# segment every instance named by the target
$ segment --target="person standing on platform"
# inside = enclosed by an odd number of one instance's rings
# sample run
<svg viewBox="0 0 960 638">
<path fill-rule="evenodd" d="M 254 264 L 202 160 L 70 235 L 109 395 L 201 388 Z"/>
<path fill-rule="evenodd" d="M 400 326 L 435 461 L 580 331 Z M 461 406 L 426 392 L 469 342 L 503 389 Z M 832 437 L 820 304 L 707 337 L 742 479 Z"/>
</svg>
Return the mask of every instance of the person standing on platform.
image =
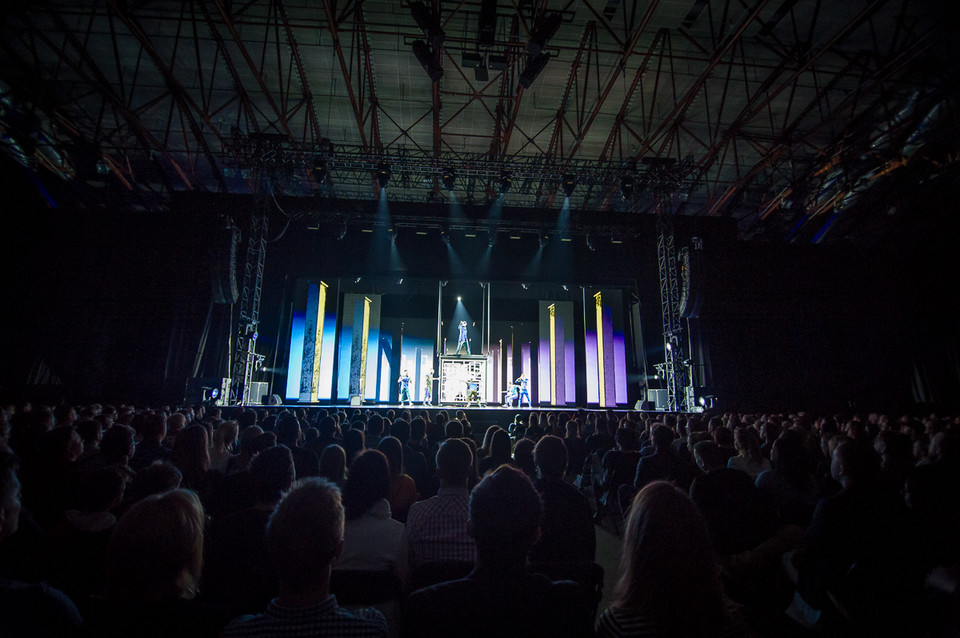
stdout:
<svg viewBox="0 0 960 638">
<path fill-rule="evenodd" d="M 470 345 L 467 333 L 467 322 L 463 319 L 459 324 L 458 345 L 455 354 L 459 355 L 462 347 L 466 346 L 467 355 L 471 355 Z"/>
<path fill-rule="evenodd" d="M 517 380 L 516 383 L 519 387 L 519 393 L 517 401 L 517 407 L 522 407 L 525 397 L 527 406 L 531 408 L 531 401 L 528 389 L 529 381 L 527 374 L 523 373 Z"/>
<path fill-rule="evenodd" d="M 413 404 L 410 392 L 410 385 L 411 379 L 407 370 L 404 370 L 398 381 L 400 388 L 400 392 L 399 403 L 402 405 L 406 403 L 412 406 Z"/>
<path fill-rule="evenodd" d="M 432 392 L 433 374 L 433 370 L 431 369 L 424 374 L 424 383 L 423 406 L 432 406 Z"/>
</svg>

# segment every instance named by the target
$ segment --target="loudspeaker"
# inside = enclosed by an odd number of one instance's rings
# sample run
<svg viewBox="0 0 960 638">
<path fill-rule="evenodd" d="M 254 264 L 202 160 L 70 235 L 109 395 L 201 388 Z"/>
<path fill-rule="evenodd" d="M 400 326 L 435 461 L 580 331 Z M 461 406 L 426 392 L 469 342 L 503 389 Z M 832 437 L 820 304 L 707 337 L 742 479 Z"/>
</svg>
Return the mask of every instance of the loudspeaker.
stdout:
<svg viewBox="0 0 960 638">
<path fill-rule="evenodd" d="M 652 401 L 646 400 L 648 401 L 643 401 L 639 402 L 639 411 L 656 411 L 656 404 Z"/>
<path fill-rule="evenodd" d="M 237 277 L 237 253 L 240 240 L 240 232 L 238 228 L 229 226 L 220 231 L 214 251 L 211 273 L 212 292 L 214 303 L 229 304 L 236 303 L 239 297 L 239 293 Z"/>
<path fill-rule="evenodd" d="M 263 395 L 263 405 L 280 405 L 282 402 L 280 395 L 276 394 L 272 394 L 268 395 Z"/>
<path fill-rule="evenodd" d="M 251 405 L 264 404 L 265 397 L 269 396 L 268 382 L 251 382 L 248 398 L 248 403 Z"/>
<path fill-rule="evenodd" d="M 667 410 L 667 389 L 648 389 L 647 394 L 648 402 L 652 402 L 655 406 L 656 410 Z"/>
<path fill-rule="evenodd" d="M 362 400 L 360 396 L 351 396 L 350 399 L 350 406 L 355 407 L 360 407 L 362 404 Z"/>
</svg>

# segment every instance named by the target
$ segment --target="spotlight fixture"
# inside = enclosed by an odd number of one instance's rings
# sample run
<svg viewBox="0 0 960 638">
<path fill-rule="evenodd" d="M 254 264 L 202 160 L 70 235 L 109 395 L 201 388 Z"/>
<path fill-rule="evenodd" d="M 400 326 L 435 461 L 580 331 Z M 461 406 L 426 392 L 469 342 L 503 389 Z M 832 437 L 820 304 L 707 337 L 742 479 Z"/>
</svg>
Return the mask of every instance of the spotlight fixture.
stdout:
<svg viewBox="0 0 960 638">
<path fill-rule="evenodd" d="M 574 191 L 575 187 L 575 177 L 570 174 L 563 175 L 561 180 L 562 188 L 564 193 L 567 198 L 571 197 Z"/>
<path fill-rule="evenodd" d="M 101 159 L 96 162 L 95 168 L 98 175 L 108 175 L 111 171 L 111 166 L 103 159 Z"/>
<path fill-rule="evenodd" d="M 634 187 L 633 177 L 628 175 L 621 178 L 620 183 L 620 192 L 623 199 L 628 201 L 632 199 Z"/>
<path fill-rule="evenodd" d="M 401 277 L 397 280 L 397 285 L 402 285 L 405 278 Z"/>
<path fill-rule="evenodd" d="M 449 246 L 450 244 L 450 238 L 448 233 L 446 230 L 442 230 L 441 233 L 441 241 L 445 244 Z"/>
<path fill-rule="evenodd" d="M 546 52 L 542 52 L 528 59 L 526 66 L 520 75 L 519 80 L 520 85 L 524 88 L 529 88 L 533 82 L 545 68 L 550 59 L 550 54 Z"/>
<path fill-rule="evenodd" d="M 673 344 L 672 342 L 668 342 L 666 345 L 666 349 L 669 351 L 672 351 L 673 349 Z"/>
<path fill-rule="evenodd" d="M 588 234 L 585 239 L 586 245 L 591 252 L 596 252 L 596 244 L 593 235 Z"/>
<path fill-rule="evenodd" d="M 526 290 L 530 289 L 529 288 L 528 284 L 524 283 L 521 283 L 521 285 L 522 289 Z"/>
<path fill-rule="evenodd" d="M 377 167 L 377 171 L 376 175 L 378 184 L 382 188 L 386 188 L 387 185 L 391 177 L 390 165 L 384 162 L 380 162 Z"/>
<path fill-rule="evenodd" d="M 513 176 L 511 171 L 501 171 L 498 181 L 498 189 L 501 194 L 504 194 L 510 190 L 512 183 Z"/>
<path fill-rule="evenodd" d="M 462 297 L 460 296 L 458 296 L 457 299 L 458 302 L 461 302 L 462 301 Z"/>
<path fill-rule="evenodd" d="M 326 158 L 318 157 L 315 160 L 313 170 L 313 176 L 317 183 L 321 184 L 325 182 L 328 174 Z"/>
<path fill-rule="evenodd" d="M 428 77 L 434 82 L 438 82 L 443 75 L 443 68 L 437 60 L 427 43 L 421 40 L 415 40 L 411 46 L 415 56 L 427 73 Z"/>
<path fill-rule="evenodd" d="M 359 276 L 355 278 L 354 283 L 357 284 L 361 282 L 362 278 L 362 276 Z"/>
<path fill-rule="evenodd" d="M 547 235 L 541 232 L 538 232 L 538 239 L 539 247 L 542 251 L 547 244 L 549 239 Z"/>
<path fill-rule="evenodd" d="M 346 220 L 342 220 L 337 229 L 336 240 L 343 240 L 347 233 L 347 224 Z"/>
<path fill-rule="evenodd" d="M 454 186 L 456 177 L 456 171 L 452 168 L 447 168 L 443 170 L 442 177 L 442 183 L 445 189 L 452 192 L 454 190 Z"/>
</svg>

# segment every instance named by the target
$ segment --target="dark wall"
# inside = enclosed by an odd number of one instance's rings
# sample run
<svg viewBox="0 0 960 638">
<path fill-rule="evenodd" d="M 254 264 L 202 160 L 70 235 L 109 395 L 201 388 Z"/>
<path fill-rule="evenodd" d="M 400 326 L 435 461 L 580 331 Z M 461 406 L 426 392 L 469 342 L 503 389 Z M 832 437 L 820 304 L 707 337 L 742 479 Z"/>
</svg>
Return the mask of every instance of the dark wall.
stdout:
<svg viewBox="0 0 960 638">
<path fill-rule="evenodd" d="M 912 402 L 950 404 L 960 395 L 960 351 L 954 299 L 959 281 L 952 243 L 960 235 L 946 205 L 915 240 L 884 248 L 747 244 L 734 241 L 730 221 L 682 217 L 676 220 L 678 248 L 695 235 L 704 237 L 704 310 L 695 325 L 703 337 L 715 393 L 729 405 L 745 408 L 812 409 L 855 406 L 897 409 Z M 210 300 L 210 248 L 217 234 L 219 211 L 244 216 L 235 204 L 158 214 L 49 208 L 17 167 L 4 166 L 8 192 L 0 279 L 3 307 L 0 317 L 0 393 L 16 395 L 30 383 L 60 381 L 48 391 L 77 400 L 179 401 L 191 370 Z M 293 282 L 298 276 L 468 278 L 492 281 L 619 285 L 637 290 L 649 363 L 663 360 L 654 219 L 640 215 L 626 243 L 587 250 L 581 237 L 569 245 L 554 240 L 541 252 L 534 234 L 515 241 L 502 236 L 489 254 L 486 238 L 452 237 L 457 260 L 452 261 L 437 236 L 399 235 L 395 256 L 386 237 L 352 231 L 341 241 L 328 229 L 310 230 L 307 222 L 290 222 L 273 211 L 263 294 L 259 350 L 282 365 Z M 226 373 L 231 326 L 226 306 L 216 306 L 202 374 Z M 494 312 L 513 301 L 494 299 Z M 433 292 L 424 293 L 434 313 Z"/>
</svg>

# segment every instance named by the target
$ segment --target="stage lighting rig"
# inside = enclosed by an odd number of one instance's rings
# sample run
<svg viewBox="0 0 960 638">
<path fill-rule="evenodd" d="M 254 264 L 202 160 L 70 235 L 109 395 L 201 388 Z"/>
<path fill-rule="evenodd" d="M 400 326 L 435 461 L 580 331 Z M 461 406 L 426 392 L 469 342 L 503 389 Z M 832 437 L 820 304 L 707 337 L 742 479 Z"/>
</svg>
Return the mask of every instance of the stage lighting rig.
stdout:
<svg viewBox="0 0 960 638">
<path fill-rule="evenodd" d="M 391 172 L 390 165 L 384 162 L 380 162 L 377 167 L 376 178 L 381 189 L 386 188 L 391 176 Z"/>
<path fill-rule="evenodd" d="M 561 183 L 563 191 L 566 197 L 569 198 L 571 197 L 574 191 L 576 182 L 575 177 L 571 174 L 566 174 L 562 176 Z"/>
<path fill-rule="evenodd" d="M 443 185 L 446 190 L 452 192 L 454 189 L 456 177 L 456 171 L 452 168 L 447 168 L 443 170 L 441 181 Z"/>
<path fill-rule="evenodd" d="M 512 172 L 508 171 L 501 171 L 498 181 L 498 189 L 501 194 L 504 194 L 510 190 L 512 183 L 513 176 Z"/>
</svg>

